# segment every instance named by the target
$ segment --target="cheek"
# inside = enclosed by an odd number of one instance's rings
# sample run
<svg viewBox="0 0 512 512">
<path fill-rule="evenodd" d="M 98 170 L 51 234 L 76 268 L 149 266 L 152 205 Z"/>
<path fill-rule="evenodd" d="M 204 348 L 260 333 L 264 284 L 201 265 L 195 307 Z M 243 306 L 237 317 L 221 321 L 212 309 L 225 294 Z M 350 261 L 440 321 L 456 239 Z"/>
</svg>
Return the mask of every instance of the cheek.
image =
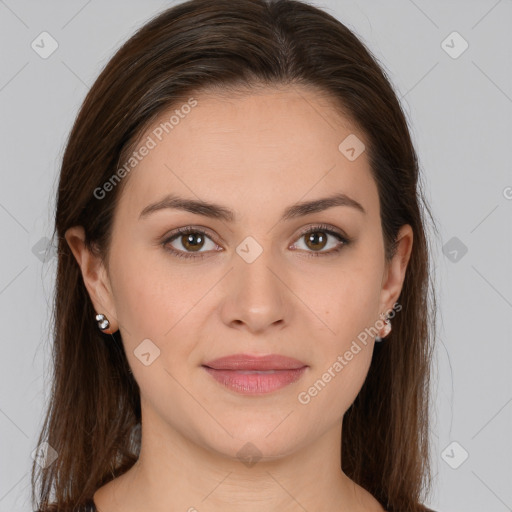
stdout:
<svg viewBox="0 0 512 512">
<path fill-rule="evenodd" d="M 325 325 L 318 334 L 318 354 L 315 358 L 316 364 L 307 383 L 309 388 L 301 388 L 305 392 L 303 401 L 299 399 L 299 403 L 309 402 L 320 409 L 331 410 L 334 419 L 337 415 L 344 413 L 358 394 L 364 382 L 371 362 L 373 347 L 372 328 L 375 324 L 379 301 L 381 277 L 378 262 L 361 258 L 350 269 L 339 272 L 331 272 L 328 286 L 323 290 L 317 289 L 316 298 L 310 295 L 311 301 L 316 302 Z"/>
<path fill-rule="evenodd" d="M 208 288 L 204 282 L 204 276 L 197 272 L 184 274 L 177 272 L 160 255 L 146 251 L 139 254 L 135 251 L 125 252 L 125 258 L 119 257 L 124 247 L 119 243 L 116 263 L 112 265 L 116 310 L 126 354 L 136 380 L 142 379 L 141 388 L 149 385 L 156 378 L 156 385 L 169 378 L 166 369 L 175 373 L 177 362 L 187 361 L 196 336 L 191 335 L 190 322 L 201 308 L 197 304 Z M 146 360 L 155 361 L 145 367 L 142 354 L 148 354 Z"/>
<path fill-rule="evenodd" d="M 138 338 L 154 337 L 161 340 L 187 312 L 187 307 L 192 299 L 189 295 L 193 295 L 190 290 L 194 289 L 193 283 L 185 287 L 183 278 L 174 271 L 172 266 L 162 255 L 163 249 L 154 247 L 149 250 L 143 247 L 137 248 L 137 243 L 124 243 L 118 240 L 115 252 L 112 256 L 113 280 L 117 315 L 120 322 L 134 341 Z"/>
<path fill-rule="evenodd" d="M 170 322 L 172 318 L 163 316 L 161 309 L 164 304 L 169 304 L 162 285 L 156 286 L 153 277 L 154 269 L 150 267 L 139 268 L 131 267 L 127 261 L 118 267 L 116 283 L 116 310 L 121 327 L 121 331 L 125 330 L 128 337 L 132 342 L 136 342 L 139 337 L 160 337 L 162 333 L 171 327 Z"/>
<path fill-rule="evenodd" d="M 352 356 L 350 361 L 344 359 L 340 353 L 341 359 L 334 358 L 317 372 L 313 372 L 312 377 L 301 390 L 297 398 L 300 405 L 309 414 L 322 418 L 322 423 L 327 425 L 340 420 L 357 396 L 363 385 L 371 362 L 371 347 L 362 345 L 360 351 Z"/>
<path fill-rule="evenodd" d="M 312 298 L 313 302 L 317 302 L 325 324 L 329 327 L 328 331 L 337 341 L 337 345 L 341 347 L 348 340 L 356 336 L 365 329 L 373 325 L 379 302 L 381 287 L 381 277 L 375 269 L 377 265 L 373 267 L 358 264 L 347 270 L 331 273 L 327 281 L 328 285 L 316 290 L 316 298 Z"/>
</svg>

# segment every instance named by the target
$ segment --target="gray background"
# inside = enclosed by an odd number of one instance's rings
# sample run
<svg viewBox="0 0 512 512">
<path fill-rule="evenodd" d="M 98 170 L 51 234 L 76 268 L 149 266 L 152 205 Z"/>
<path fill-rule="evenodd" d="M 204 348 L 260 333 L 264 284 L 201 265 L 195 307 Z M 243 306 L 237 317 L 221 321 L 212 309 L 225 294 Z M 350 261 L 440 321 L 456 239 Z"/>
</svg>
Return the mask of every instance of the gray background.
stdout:
<svg viewBox="0 0 512 512">
<path fill-rule="evenodd" d="M 406 111 L 421 164 L 426 192 L 440 229 L 440 238 L 433 241 L 435 249 L 432 271 L 439 293 L 439 323 L 435 373 L 433 377 L 434 408 L 431 427 L 435 483 L 430 505 L 439 511 L 512 511 L 512 384 L 510 379 L 512 298 L 512 178 L 510 156 L 512 125 L 512 2 L 508 0 L 455 1 L 397 0 L 384 2 L 332 0 L 314 3 L 340 19 L 365 42 L 387 72 Z M 49 390 L 50 316 L 56 259 L 46 240 L 51 234 L 55 187 L 65 142 L 80 103 L 100 71 L 119 45 L 149 18 L 173 2 L 151 1 L 44 1 L 0 0 L 0 66 L 1 158 L 0 219 L 1 234 L 0 311 L 2 322 L 0 409 L 0 512 L 29 511 L 29 469 Z M 30 46 L 45 30 L 58 42 L 58 49 L 45 60 Z M 454 30 L 470 45 L 462 54 L 463 42 Z"/>
</svg>

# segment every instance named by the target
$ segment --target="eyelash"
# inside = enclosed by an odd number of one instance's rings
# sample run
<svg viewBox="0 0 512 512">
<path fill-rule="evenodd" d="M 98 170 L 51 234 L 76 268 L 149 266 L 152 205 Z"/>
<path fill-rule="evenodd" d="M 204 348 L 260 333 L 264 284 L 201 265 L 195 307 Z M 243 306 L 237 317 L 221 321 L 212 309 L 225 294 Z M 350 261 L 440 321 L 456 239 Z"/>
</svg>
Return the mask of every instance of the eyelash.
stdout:
<svg viewBox="0 0 512 512">
<path fill-rule="evenodd" d="M 308 234 L 320 231 L 336 237 L 341 243 L 338 247 L 329 251 L 325 252 L 305 251 L 308 253 L 308 257 L 332 256 L 340 252 L 343 247 L 350 244 L 351 240 L 338 231 L 331 228 L 327 225 L 323 224 L 319 224 L 306 229 L 300 233 L 297 240 L 298 240 Z M 186 227 L 178 228 L 168 237 L 161 243 L 164 249 L 177 257 L 188 259 L 192 258 L 197 259 L 203 259 L 208 252 L 190 253 L 182 252 L 166 245 L 175 240 L 178 236 L 191 233 L 204 235 L 211 239 L 207 232 L 201 229 L 195 228 L 191 225 Z"/>
</svg>

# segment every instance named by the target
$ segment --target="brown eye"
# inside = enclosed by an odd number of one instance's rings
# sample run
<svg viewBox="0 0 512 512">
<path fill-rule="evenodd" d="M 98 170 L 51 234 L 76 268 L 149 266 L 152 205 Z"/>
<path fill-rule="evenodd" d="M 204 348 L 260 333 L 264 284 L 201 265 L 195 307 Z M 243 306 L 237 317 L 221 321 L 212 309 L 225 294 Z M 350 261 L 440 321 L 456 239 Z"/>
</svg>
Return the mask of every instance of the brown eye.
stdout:
<svg viewBox="0 0 512 512">
<path fill-rule="evenodd" d="M 181 235 L 181 242 L 184 248 L 189 251 L 196 251 L 202 248 L 204 244 L 204 237 L 201 233 L 198 232 L 194 233 L 185 234 Z"/>
<path fill-rule="evenodd" d="M 189 226 L 177 230 L 162 242 L 163 247 L 177 257 L 186 258 L 202 258 L 208 255 L 212 250 L 216 251 L 220 250 L 218 246 L 206 232 L 200 229 Z M 330 256 L 339 252 L 342 248 L 350 243 L 350 240 L 340 232 L 336 231 L 328 226 L 320 225 L 303 232 L 299 237 L 298 241 L 304 243 L 304 247 L 298 247 L 309 256 Z M 324 250 L 330 243 L 335 245 L 328 250 Z M 211 246 L 207 247 L 209 241 Z M 336 240 L 329 240 L 332 238 Z"/>
<path fill-rule="evenodd" d="M 350 243 L 350 240 L 340 232 L 336 231 L 328 226 L 324 225 L 319 225 L 302 232 L 296 244 L 298 248 L 306 252 L 308 256 L 329 256 L 339 252 L 342 248 Z M 327 248 L 331 250 L 323 250 L 330 244 L 332 245 Z M 301 247 L 302 244 L 298 242 L 303 242 L 303 247 Z"/>
<path fill-rule="evenodd" d="M 216 250 L 217 246 L 210 237 L 203 231 L 199 229 L 191 227 L 177 229 L 174 234 L 168 237 L 162 244 L 164 248 L 176 256 L 185 258 L 190 257 L 192 258 L 203 257 L 211 250 Z M 210 247 L 208 247 L 208 242 L 210 243 Z M 201 250 L 205 247 L 205 251 Z"/>
<path fill-rule="evenodd" d="M 322 250 L 325 246 L 327 242 L 327 237 L 325 232 L 319 231 L 312 232 L 307 233 L 309 234 L 304 235 L 306 240 L 306 245 L 311 249 L 315 251 Z"/>
</svg>

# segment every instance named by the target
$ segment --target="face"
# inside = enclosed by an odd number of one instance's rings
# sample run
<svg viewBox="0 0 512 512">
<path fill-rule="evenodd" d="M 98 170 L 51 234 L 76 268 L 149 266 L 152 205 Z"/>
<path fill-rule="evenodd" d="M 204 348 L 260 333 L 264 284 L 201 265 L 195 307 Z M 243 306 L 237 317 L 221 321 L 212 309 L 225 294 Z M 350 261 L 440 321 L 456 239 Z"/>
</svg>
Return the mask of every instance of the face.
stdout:
<svg viewBox="0 0 512 512">
<path fill-rule="evenodd" d="M 97 312 L 105 314 L 111 323 L 110 333 L 120 329 L 127 357 L 141 392 L 143 416 L 212 451 L 233 457 L 248 441 L 255 445 L 263 457 L 283 456 L 313 442 L 330 429 L 341 426 L 342 417 L 361 389 L 370 365 L 374 341 L 364 330 L 382 327 L 378 314 L 391 310 L 400 293 L 412 244 L 411 227 L 402 227 L 397 255 L 391 263 L 385 262 L 377 189 L 364 151 L 353 160 L 338 147 L 350 134 L 366 145 L 366 137 L 335 111 L 333 103 L 307 89 L 262 89 L 229 98 L 203 94 L 194 97 L 198 104 L 189 109 L 179 105 L 162 115 L 142 137 L 139 147 L 151 147 L 129 174 L 115 214 L 109 258 L 105 267 L 80 245 L 80 229 L 71 228 L 66 237 L 82 269 L 85 282 Z M 261 355 L 278 354 L 299 360 L 306 369 L 293 373 L 297 379 L 278 389 L 267 388 L 261 392 L 241 392 L 218 381 L 202 365 L 231 354 Z M 188 208 L 166 207 L 162 202 L 168 194 L 189 201 L 201 201 L 220 208 Z M 239 378 L 269 386 L 273 377 L 252 374 Z M 161 130 L 176 108 L 181 112 L 171 129 Z M 339 200 L 322 204 L 318 200 L 336 196 Z M 310 208 L 290 208 L 311 201 Z M 181 228 L 191 229 L 189 233 L 176 232 Z"/>
</svg>

